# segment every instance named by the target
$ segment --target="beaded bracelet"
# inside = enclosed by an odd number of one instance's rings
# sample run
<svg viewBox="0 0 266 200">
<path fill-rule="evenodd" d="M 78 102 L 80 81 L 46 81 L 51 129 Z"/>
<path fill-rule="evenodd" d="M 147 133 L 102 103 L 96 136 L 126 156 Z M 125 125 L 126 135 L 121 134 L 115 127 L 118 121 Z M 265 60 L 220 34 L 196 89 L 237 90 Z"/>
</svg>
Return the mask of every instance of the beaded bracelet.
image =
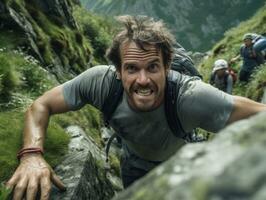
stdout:
<svg viewBox="0 0 266 200">
<path fill-rule="evenodd" d="M 37 147 L 32 147 L 30 148 L 24 148 L 20 150 L 17 154 L 18 161 L 24 154 L 31 153 L 39 153 L 43 155 L 44 153 L 42 149 Z"/>
</svg>

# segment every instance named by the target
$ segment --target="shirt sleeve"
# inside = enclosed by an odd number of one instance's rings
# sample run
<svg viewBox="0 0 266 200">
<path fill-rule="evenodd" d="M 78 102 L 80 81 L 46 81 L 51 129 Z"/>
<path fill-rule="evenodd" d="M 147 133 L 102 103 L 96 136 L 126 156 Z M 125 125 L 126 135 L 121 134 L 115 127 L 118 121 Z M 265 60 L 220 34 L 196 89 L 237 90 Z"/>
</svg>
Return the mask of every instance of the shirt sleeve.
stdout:
<svg viewBox="0 0 266 200">
<path fill-rule="evenodd" d="M 111 67 L 102 65 L 103 66 L 96 66 L 89 69 L 73 79 L 63 84 L 63 92 L 64 98 L 67 104 L 71 110 L 78 110 L 86 104 L 90 104 L 94 106 L 99 109 L 103 107 L 104 100 L 107 96 L 109 91 L 109 81 L 111 80 L 109 76 L 109 71 L 114 71 Z"/>
<path fill-rule="evenodd" d="M 195 128 L 199 127 L 212 132 L 216 132 L 223 128 L 228 120 L 231 114 L 233 107 L 233 96 L 232 96 L 221 91 L 214 87 L 199 80 L 191 80 L 187 79 L 182 85 L 179 91 L 179 95 L 178 100 L 177 107 L 179 118 L 184 130 L 188 132 Z"/>
</svg>

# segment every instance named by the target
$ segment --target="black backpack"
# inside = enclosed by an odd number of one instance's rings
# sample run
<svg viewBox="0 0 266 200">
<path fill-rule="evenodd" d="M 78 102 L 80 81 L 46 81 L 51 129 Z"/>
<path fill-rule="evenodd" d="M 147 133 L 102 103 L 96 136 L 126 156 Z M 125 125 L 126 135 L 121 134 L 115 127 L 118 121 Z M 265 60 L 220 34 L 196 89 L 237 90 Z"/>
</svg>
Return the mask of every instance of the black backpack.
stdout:
<svg viewBox="0 0 266 200">
<path fill-rule="evenodd" d="M 177 86 L 179 82 L 180 76 L 173 80 L 173 74 L 171 71 L 168 75 L 166 84 L 165 101 L 165 112 L 167 121 L 170 128 L 172 132 L 175 136 L 183 139 L 188 142 L 199 142 L 204 141 L 208 139 L 208 135 L 205 137 L 201 137 L 203 136 L 198 137 L 196 129 L 189 133 L 185 132 L 178 117 L 177 118 L 178 114 L 176 109 L 176 99 L 178 92 Z M 124 89 L 123 88 L 121 81 L 114 72 L 113 75 L 108 96 L 103 106 L 102 110 L 104 117 L 105 126 L 109 126 L 109 121 L 111 118 L 119 103 L 122 99 Z M 171 65 L 172 70 L 180 72 L 181 74 L 185 74 L 191 76 L 195 76 L 202 77 L 195 67 L 193 62 L 191 58 L 186 54 L 184 48 L 179 45 L 179 46 L 173 50 L 175 51 L 173 61 Z M 106 148 L 106 156 L 108 162 L 108 155 L 110 146 L 112 141 L 115 137 L 120 137 L 116 135 L 118 134 L 113 134 L 107 143 Z"/>
<path fill-rule="evenodd" d="M 180 72 L 182 74 L 188 75 L 191 76 L 197 76 L 202 79 L 202 77 L 201 75 L 195 67 L 195 66 L 192 59 L 188 56 L 186 50 L 179 44 L 175 44 L 174 52 L 174 56 L 173 60 L 171 64 L 171 68 L 172 70 Z"/>
</svg>

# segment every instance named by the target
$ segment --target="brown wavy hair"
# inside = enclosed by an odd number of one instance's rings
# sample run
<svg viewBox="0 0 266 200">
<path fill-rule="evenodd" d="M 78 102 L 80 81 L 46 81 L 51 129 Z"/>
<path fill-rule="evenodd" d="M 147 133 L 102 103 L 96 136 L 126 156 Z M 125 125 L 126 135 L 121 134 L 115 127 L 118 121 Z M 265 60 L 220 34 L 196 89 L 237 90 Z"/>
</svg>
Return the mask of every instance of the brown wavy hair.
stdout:
<svg viewBox="0 0 266 200">
<path fill-rule="evenodd" d="M 117 21 L 121 23 L 124 27 L 114 38 L 112 44 L 106 53 L 106 57 L 112 62 L 118 71 L 122 70 L 121 69 L 121 60 L 120 49 L 121 45 L 125 42 L 129 42 L 134 41 L 141 49 L 145 50 L 143 46 L 145 44 L 155 45 L 156 48 L 162 52 L 163 60 L 165 67 L 169 67 L 172 60 L 173 54 L 173 46 L 175 42 L 174 36 L 170 32 L 165 26 L 165 24 L 161 21 L 154 21 L 154 19 L 146 16 L 132 16 L 126 15 L 124 16 L 120 16 L 116 17 Z"/>
</svg>

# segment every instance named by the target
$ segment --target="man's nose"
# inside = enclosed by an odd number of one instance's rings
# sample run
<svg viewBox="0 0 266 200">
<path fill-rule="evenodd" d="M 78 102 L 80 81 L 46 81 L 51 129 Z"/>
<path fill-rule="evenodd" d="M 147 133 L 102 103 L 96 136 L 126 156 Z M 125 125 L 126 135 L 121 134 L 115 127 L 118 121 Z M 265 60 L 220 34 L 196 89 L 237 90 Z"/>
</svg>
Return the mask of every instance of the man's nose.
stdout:
<svg viewBox="0 0 266 200">
<path fill-rule="evenodd" d="M 141 85 L 145 85 L 149 83 L 150 79 L 147 72 L 145 70 L 141 70 L 141 72 L 140 70 L 137 78 L 137 83 Z"/>
</svg>

